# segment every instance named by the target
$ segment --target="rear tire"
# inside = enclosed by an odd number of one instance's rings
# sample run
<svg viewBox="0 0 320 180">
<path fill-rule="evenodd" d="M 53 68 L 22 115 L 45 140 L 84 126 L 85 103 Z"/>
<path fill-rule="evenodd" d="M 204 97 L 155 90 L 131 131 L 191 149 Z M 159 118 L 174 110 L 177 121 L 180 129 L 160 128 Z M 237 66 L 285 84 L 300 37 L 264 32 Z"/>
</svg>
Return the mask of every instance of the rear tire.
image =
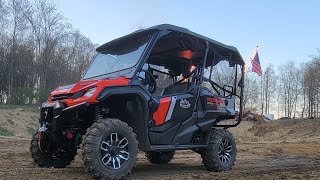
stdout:
<svg viewBox="0 0 320 180">
<path fill-rule="evenodd" d="M 60 155 L 57 157 L 53 157 L 41 151 L 38 145 L 38 137 L 37 133 L 35 133 L 32 138 L 30 146 L 30 149 L 31 155 L 35 163 L 40 167 L 45 167 L 49 168 L 50 167 L 59 168 L 63 168 L 70 164 L 74 159 L 75 155 L 77 154 L 77 150 L 75 149 L 73 150 L 60 152 Z"/>
<path fill-rule="evenodd" d="M 147 153 L 146 151 L 146 156 L 149 161 L 154 164 L 166 164 L 170 162 L 172 160 L 175 153 L 175 151 L 161 152 L 152 151 L 148 151 Z"/>
<path fill-rule="evenodd" d="M 99 120 L 92 125 L 87 131 L 83 138 L 82 146 L 83 154 L 82 159 L 86 169 L 91 174 L 93 178 L 98 179 L 121 179 L 130 174 L 132 169 L 135 165 L 136 160 L 138 151 L 138 142 L 136 139 L 136 134 L 134 133 L 132 128 L 127 125 L 128 124 L 118 119 L 106 118 L 108 119 Z"/>
<path fill-rule="evenodd" d="M 216 172 L 230 170 L 234 164 L 236 160 L 236 150 L 237 152 L 235 140 L 230 132 L 224 129 L 215 129 L 210 132 L 209 137 L 209 143 L 207 148 L 202 152 L 201 156 L 203 160 L 203 163 L 207 170 Z"/>
</svg>

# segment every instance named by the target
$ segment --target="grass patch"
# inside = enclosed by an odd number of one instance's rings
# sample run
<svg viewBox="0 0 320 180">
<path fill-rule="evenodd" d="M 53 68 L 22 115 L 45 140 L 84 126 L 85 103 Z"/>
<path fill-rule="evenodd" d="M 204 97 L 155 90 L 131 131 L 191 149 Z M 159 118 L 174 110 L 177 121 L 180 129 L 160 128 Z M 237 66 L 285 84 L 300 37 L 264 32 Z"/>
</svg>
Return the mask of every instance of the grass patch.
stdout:
<svg viewBox="0 0 320 180">
<path fill-rule="evenodd" d="M 38 126 L 39 121 L 38 123 L 38 121 L 33 121 L 28 124 L 35 127 Z"/>
<path fill-rule="evenodd" d="M 2 127 L 0 127 L 0 136 L 13 136 L 14 134 L 15 133 L 11 132 L 8 130 Z"/>
<path fill-rule="evenodd" d="M 39 116 L 32 116 L 31 118 L 37 122 L 37 124 L 39 120 Z"/>
<path fill-rule="evenodd" d="M 10 120 L 12 119 L 7 119 L 7 121 L 8 121 L 10 125 L 14 125 L 14 121 Z"/>
<path fill-rule="evenodd" d="M 14 109 L 21 108 L 23 112 L 24 111 L 33 112 L 37 112 L 39 111 L 38 108 L 39 105 L 20 105 L 4 104 L 6 105 L 1 104 L 0 107 L 0 109 Z"/>
</svg>

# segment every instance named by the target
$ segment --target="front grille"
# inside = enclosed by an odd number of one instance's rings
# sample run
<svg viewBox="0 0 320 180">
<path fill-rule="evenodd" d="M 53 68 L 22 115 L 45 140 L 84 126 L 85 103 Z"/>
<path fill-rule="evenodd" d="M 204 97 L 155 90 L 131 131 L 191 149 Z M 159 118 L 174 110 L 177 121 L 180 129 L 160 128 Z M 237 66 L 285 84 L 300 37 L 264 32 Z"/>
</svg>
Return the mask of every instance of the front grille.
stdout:
<svg viewBox="0 0 320 180">
<path fill-rule="evenodd" d="M 61 95 L 56 95 L 51 98 L 51 101 L 55 101 L 60 100 L 69 99 L 74 95 L 72 94 L 63 94 Z"/>
</svg>

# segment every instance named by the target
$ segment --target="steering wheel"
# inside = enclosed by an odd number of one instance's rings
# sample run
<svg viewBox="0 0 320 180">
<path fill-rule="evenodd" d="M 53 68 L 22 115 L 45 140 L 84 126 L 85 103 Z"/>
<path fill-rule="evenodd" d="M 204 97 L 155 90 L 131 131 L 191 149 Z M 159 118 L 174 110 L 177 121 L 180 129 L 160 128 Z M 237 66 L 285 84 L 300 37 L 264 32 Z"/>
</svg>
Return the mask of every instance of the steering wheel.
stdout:
<svg viewBox="0 0 320 180">
<path fill-rule="evenodd" d="M 142 79 L 140 76 L 141 81 L 143 85 L 148 85 L 148 90 L 152 95 L 155 92 L 157 87 L 156 86 L 156 80 L 152 73 L 148 72 L 150 71 L 144 70 L 142 71 L 145 72 L 146 76 L 145 74 L 145 79 Z"/>
</svg>

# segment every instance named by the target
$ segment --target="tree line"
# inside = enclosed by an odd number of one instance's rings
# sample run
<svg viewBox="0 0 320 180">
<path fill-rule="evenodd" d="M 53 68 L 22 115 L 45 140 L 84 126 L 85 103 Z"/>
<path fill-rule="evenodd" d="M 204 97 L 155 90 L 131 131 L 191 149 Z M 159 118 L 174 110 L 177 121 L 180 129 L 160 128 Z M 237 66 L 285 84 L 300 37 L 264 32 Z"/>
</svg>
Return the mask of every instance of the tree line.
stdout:
<svg viewBox="0 0 320 180">
<path fill-rule="evenodd" d="M 245 109 L 261 114 L 267 114 L 271 113 L 275 114 L 279 117 L 304 118 L 305 117 L 316 118 L 320 117 L 320 62 L 320 52 L 318 49 L 318 55 L 311 56 L 309 61 L 299 64 L 293 61 L 288 61 L 276 67 L 269 65 L 263 69 L 263 75 L 260 77 L 253 73 L 247 73 L 245 79 L 244 103 Z"/>
<path fill-rule="evenodd" d="M 82 74 L 87 67 L 95 52 L 95 45 L 86 37 L 73 27 L 58 9 L 58 5 L 54 1 L 32 0 L 0 0 L 0 103 L 22 104 L 31 103 L 38 103 L 46 99 L 50 91 L 59 85 L 74 83 L 80 79 Z"/>
</svg>

